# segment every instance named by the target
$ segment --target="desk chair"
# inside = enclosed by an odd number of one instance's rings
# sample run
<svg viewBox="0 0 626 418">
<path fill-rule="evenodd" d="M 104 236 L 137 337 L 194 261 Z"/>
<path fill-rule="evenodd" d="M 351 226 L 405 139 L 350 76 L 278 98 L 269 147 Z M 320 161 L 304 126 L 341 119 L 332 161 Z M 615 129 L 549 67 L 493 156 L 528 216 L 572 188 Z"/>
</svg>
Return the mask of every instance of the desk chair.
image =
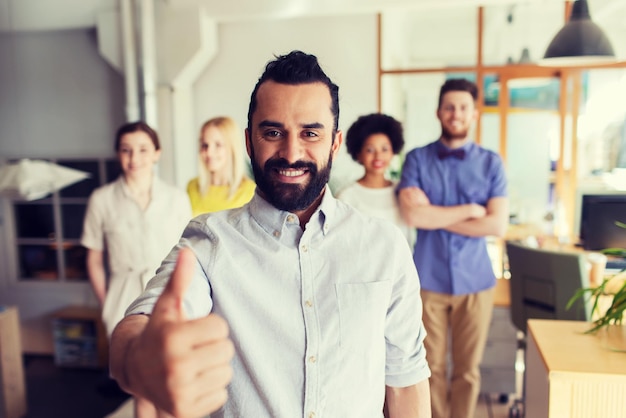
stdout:
<svg viewBox="0 0 626 418">
<path fill-rule="evenodd" d="M 580 298 L 570 309 L 566 309 L 567 303 L 580 287 L 589 287 L 589 274 L 587 270 L 585 257 L 583 252 L 565 252 L 539 249 L 528 247 L 516 242 L 507 241 L 506 246 L 510 275 L 511 309 L 512 321 L 516 327 L 525 334 L 528 319 L 590 320 L 590 307 Z"/>
<path fill-rule="evenodd" d="M 587 270 L 585 257 L 583 252 L 566 252 L 546 250 L 528 247 L 518 242 L 507 241 L 506 246 L 510 275 L 511 319 L 516 328 L 524 334 L 524 338 L 518 341 L 520 349 L 525 349 L 525 340 L 528 319 L 590 320 L 590 306 L 580 298 L 570 309 L 566 309 L 567 303 L 580 287 L 589 287 L 589 274 Z M 522 400 L 516 400 L 508 413 L 510 418 L 523 417 L 522 405 L 525 390 L 522 385 Z"/>
</svg>

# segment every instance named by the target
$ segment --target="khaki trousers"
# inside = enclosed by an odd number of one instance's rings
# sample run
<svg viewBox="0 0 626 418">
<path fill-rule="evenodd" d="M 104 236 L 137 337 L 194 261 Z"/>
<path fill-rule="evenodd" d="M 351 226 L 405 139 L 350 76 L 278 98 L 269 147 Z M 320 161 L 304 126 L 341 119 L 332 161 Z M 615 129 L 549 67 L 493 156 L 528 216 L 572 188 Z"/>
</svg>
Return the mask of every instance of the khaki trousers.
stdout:
<svg viewBox="0 0 626 418">
<path fill-rule="evenodd" d="M 421 295 L 424 307 L 423 320 L 427 333 L 425 340 L 426 356 L 431 370 L 430 387 L 433 418 L 474 418 L 477 400 L 480 392 L 480 366 L 486 342 L 493 309 L 493 298 L 494 292 L 493 288 L 481 292 L 465 295 L 449 295 L 422 290 Z M 451 372 L 448 371 L 448 350 L 451 356 Z M 451 342 L 450 349 L 447 342 Z M 448 375 L 452 376 L 448 382 Z"/>
</svg>

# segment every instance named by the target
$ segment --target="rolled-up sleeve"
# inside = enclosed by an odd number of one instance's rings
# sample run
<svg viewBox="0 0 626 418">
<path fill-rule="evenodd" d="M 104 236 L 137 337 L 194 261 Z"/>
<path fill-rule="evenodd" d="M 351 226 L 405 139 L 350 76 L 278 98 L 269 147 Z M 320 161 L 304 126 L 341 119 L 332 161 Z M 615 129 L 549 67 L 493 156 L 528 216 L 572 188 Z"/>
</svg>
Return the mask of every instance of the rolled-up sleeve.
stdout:
<svg viewBox="0 0 626 418">
<path fill-rule="evenodd" d="M 398 248 L 397 257 L 391 265 L 396 265 L 398 278 L 393 287 L 390 306 L 387 314 L 385 335 L 386 341 L 386 385 L 394 387 L 406 387 L 424 380 L 430 377 L 430 370 L 428 366 L 424 344 L 426 333 L 422 320 L 422 304 L 420 294 L 419 278 L 411 257 L 410 250 L 406 248 Z"/>
</svg>

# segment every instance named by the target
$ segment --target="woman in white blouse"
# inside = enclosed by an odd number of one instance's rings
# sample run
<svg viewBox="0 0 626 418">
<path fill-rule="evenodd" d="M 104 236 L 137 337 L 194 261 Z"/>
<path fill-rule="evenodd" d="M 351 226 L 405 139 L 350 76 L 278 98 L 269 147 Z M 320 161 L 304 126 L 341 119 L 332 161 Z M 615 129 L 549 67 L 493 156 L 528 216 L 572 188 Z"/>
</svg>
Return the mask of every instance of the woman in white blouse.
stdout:
<svg viewBox="0 0 626 418">
<path fill-rule="evenodd" d="M 363 176 L 355 182 L 340 190 L 337 197 L 368 215 L 389 220 L 401 229 L 410 245 L 413 245 L 415 232 L 404 223 L 399 212 L 395 191 L 396 183 L 387 177 L 389 166 L 394 156 L 400 153 L 404 145 L 402 124 L 389 115 L 375 113 L 359 117 L 347 131 L 346 140 L 346 146 L 349 153 L 354 160 L 363 166 L 365 171 Z"/>
<path fill-rule="evenodd" d="M 124 124 L 116 133 L 115 148 L 123 174 L 116 180 L 95 190 L 90 197 L 85 218 L 81 242 L 87 249 L 87 270 L 94 291 L 102 307 L 102 318 L 109 337 L 115 326 L 123 317 L 126 309 L 135 298 L 140 295 L 162 261 L 179 239 L 184 228 L 191 217 L 191 207 L 186 193 L 160 180 L 153 169 L 161 154 L 159 139 L 156 132 L 142 121 Z M 156 412 L 149 403 L 139 409 L 136 416 L 143 417 L 156 416 Z"/>
</svg>

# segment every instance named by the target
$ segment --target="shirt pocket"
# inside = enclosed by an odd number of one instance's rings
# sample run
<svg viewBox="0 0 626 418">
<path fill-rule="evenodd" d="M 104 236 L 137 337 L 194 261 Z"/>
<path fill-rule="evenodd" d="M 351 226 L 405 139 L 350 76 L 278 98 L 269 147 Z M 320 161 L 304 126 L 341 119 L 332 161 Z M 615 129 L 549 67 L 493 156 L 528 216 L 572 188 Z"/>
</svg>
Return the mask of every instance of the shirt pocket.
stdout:
<svg viewBox="0 0 626 418">
<path fill-rule="evenodd" d="M 460 204 L 475 203 L 482 205 L 486 205 L 491 191 L 491 185 L 487 178 L 477 176 L 473 173 L 468 173 L 464 181 L 459 181 L 459 187 L 457 191 L 460 197 Z"/>
<path fill-rule="evenodd" d="M 354 348 L 365 352 L 376 348 L 371 345 L 377 345 L 384 350 L 384 335 L 386 315 L 391 295 L 391 283 L 387 281 L 359 283 L 344 283 L 336 285 L 340 324 L 340 343 L 343 348 Z"/>
</svg>

